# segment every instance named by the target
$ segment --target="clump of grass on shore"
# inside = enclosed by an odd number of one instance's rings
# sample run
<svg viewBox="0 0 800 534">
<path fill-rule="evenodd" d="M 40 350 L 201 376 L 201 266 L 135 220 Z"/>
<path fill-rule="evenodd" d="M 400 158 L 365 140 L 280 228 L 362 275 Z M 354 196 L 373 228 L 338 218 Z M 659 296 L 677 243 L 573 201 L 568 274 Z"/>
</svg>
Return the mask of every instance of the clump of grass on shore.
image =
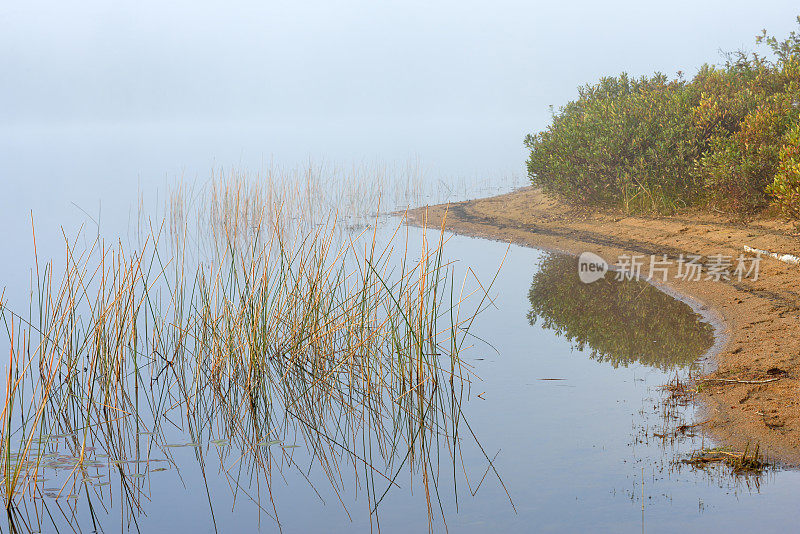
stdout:
<svg viewBox="0 0 800 534">
<path fill-rule="evenodd" d="M 675 461 L 695 468 L 704 469 L 717 465 L 723 465 L 730 469 L 730 473 L 734 475 L 752 475 L 761 476 L 767 469 L 775 467 L 761 452 L 759 443 L 753 448 L 748 444 L 743 451 L 734 451 L 726 447 L 703 447 L 692 452 L 688 458 L 682 458 Z M 680 436 L 694 436 L 694 432 L 710 421 L 702 421 L 691 423 L 683 422 L 676 414 L 695 402 L 698 391 L 698 386 L 691 375 L 682 378 L 677 375 L 661 388 L 667 395 L 661 400 L 662 418 L 664 425 L 664 429 L 655 435 L 663 440 L 674 440 Z"/>
<path fill-rule="evenodd" d="M 685 463 L 698 468 L 705 468 L 710 465 L 717 464 L 723 464 L 730 468 L 733 474 L 761 474 L 767 469 L 774 466 L 760 453 L 760 448 L 758 444 L 751 450 L 749 444 L 740 452 L 732 451 L 726 448 L 714 448 L 704 449 L 693 452 L 690 458 L 682 460 Z"/>
</svg>

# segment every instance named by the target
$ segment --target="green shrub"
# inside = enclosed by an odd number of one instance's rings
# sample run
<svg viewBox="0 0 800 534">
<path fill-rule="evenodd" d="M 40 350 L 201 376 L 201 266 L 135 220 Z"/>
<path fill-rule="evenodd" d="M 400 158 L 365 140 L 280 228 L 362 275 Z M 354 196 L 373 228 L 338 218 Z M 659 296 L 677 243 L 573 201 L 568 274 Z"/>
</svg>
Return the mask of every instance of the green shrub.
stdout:
<svg viewBox="0 0 800 534">
<path fill-rule="evenodd" d="M 708 201 L 720 210 L 750 212 L 766 207 L 770 198 L 764 194 L 765 189 L 772 181 L 777 171 L 783 139 L 791 120 L 785 98 L 781 96 L 769 100 L 746 115 L 740 124 L 738 130 L 729 135 L 719 135 L 712 138 L 708 148 L 698 161 L 697 172 L 702 179 Z"/>
<path fill-rule="evenodd" d="M 768 186 L 767 191 L 783 215 L 790 219 L 800 219 L 800 125 L 795 124 L 787 134 L 785 142 L 780 152 L 780 161 L 778 171 L 775 176 L 773 183 Z"/>
<path fill-rule="evenodd" d="M 800 35 L 793 31 L 785 41 L 763 34 L 756 41 L 770 47 L 775 60 L 757 54 L 731 53 L 723 66 L 703 66 L 690 82 L 680 77 L 671 80 L 661 74 L 636 79 L 625 75 L 603 78 L 596 84 L 579 88 L 579 97 L 554 113 L 552 122 L 543 132 L 525 137 L 525 145 L 531 152 L 526 166 L 532 183 L 573 203 L 621 208 L 627 211 L 672 211 L 681 206 L 704 203 L 724 211 L 743 213 L 758 211 L 774 201 L 785 215 L 800 218 L 800 205 L 797 194 L 797 134 L 789 134 L 797 124 L 800 101 Z"/>
<path fill-rule="evenodd" d="M 658 74 L 650 78 L 631 79 L 624 74 L 618 77 L 603 78 L 597 85 L 581 87 L 578 100 L 568 104 L 559 111 L 546 131 L 526 138 L 525 144 L 531 151 L 527 170 L 533 182 L 548 191 L 557 193 L 574 202 L 602 205 L 622 205 L 629 209 L 646 208 L 660 210 L 673 208 L 687 198 L 695 188 L 691 172 L 697 146 L 693 138 L 690 112 L 693 107 L 692 93 L 685 90 L 684 81 L 668 81 L 665 76 Z"/>
</svg>

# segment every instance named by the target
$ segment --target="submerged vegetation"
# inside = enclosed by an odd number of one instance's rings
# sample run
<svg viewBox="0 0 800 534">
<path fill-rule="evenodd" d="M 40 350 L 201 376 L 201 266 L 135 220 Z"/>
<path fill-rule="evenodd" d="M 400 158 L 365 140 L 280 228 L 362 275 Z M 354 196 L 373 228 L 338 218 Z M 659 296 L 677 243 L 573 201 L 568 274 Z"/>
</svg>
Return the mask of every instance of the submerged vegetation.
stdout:
<svg viewBox="0 0 800 534">
<path fill-rule="evenodd" d="M 723 66 L 704 65 L 690 81 L 680 73 L 673 80 L 662 74 L 637 78 L 626 75 L 602 78 L 597 84 L 580 87 L 578 99 L 558 109 L 546 131 L 526 137 L 525 144 L 530 150 L 528 174 L 533 183 L 574 203 L 620 208 L 629 211 L 670 212 L 689 205 L 707 205 L 722 211 L 752 213 L 774 204 L 786 218 L 800 219 L 800 34 L 793 32 L 782 41 L 763 32 L 756 41 L 770 49 L 771 56 L 741 52 L 729 54 Z"/>
<path fill-rule="evenodd" d="M 577 278 L 578 260 L 571 256 L 552 254 L 543 257 L 533 278 L 529 292 L 530 308 L 528 319 L 532 325 L 540 321 L 543 328 L 551 329 L 571 342 L 579 350 L 588 352 L 591 358 L 617 366 L 640 363 L 665 370 L 678 366 L 690 366 L 713 345 L 713 329 L 685 303 L 675 299 L 645 281 L 618 281 L 611 275 L 589 284 L 583 283 Z"/>
<path fill-rule="evenodd" d="M 194 447 L 205 479 L 210 446 L 217 450 L 220 476 L 227 478 L 233 494 L 254 502 L 260 511 L 281 526 L 273 476 L 292 466 L 314 487 L 313 473 L 326 480 L 346 511 L 345 491 L 364 492 L 372 520 L 379 524 L 379 505 L 403 472 L 422 488 L 431 526 L 437 515 L 445 521 L 439 486 L 441 473 L 463 474 L 472 492 L 473 485 L 462 462 L 462 449 L 469 441 L 483 454 L 488 472 L 497 473 L 462 413 L 462 402 L 469 394 L 473 371 L 459 358 L 469 339 L 469 327 L 482 306 L 487 287 L 471 292 L 455 282 L 453 266 L 445 258 L 443 232 L 423 229 L 420 243 L 413 243 L 399 225 L 391 232 L 379 231 L 377 221 L 357 234 L 340 231 L 338 216 L 306 212 L 301 225 L 292 219 L 303 213 L 303 190 L 275 192 L 237 175 L 216 178 L 205 190 L 189 194 L 179 187 L 170 197 L 167 215 L 153 220 L 140 215 L 137 245 L 107 244 L 99 237 L 84 249 L 66 238 L 64 263 L 35 261 L 30 310 L 21 314 L 0 298 L 8 358 L 0 447 L 4 498 L 14 530 L 57 529 L 75 521 L 78 495 L 93 523 L 98 521 L 98 505 L 114 488 L 123 500 L 124 521 L 134 527 L 147 497 L 146 477 L 174 465 L 173 447 Z M 349 467 L 355 488 L 342 473 Z"/>
<path fill-rule="evenodd" d="M 761 474 L 773 465 L 760 453 L 758 444 L 751 450 L 748 444 L 743 451 L 739 452 L 720 447 L 700 450 L 695 452 L 688 458 L 683 460 L 683 462 L 697 468 L 706 468 L 711 465 L 718 464 L 723 464 L 731 469 L 732 473 L 737 475 L 744 474 Z"/>
</svg>

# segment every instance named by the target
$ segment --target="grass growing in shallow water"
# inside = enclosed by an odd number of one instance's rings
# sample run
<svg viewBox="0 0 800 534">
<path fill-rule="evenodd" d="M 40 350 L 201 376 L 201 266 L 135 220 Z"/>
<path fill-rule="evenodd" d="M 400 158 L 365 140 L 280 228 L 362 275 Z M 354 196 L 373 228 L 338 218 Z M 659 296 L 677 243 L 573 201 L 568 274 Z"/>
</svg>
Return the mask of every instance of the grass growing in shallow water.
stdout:
<svg viewBox="0 0 800 534">
<path fill-rule="evenodd" d="M 743 452 L 738 452 L 732 451 L 726 448 L 715 448 L 705 449 L 692 453 L 691 457 L 682 461 L 697 468 L 704 468 L 712 464 L 722 463 L 730 468 L 733 474 L 760 474 L 773 465 L 760 453 L 760 449 L 758 444 L 751 450 L 748 443 Z"/>
<path fill-rule="evenodd" d="M 6 504 L 13 516 L 26 504 L 43 496 L 63 499 L 81 492 L 102 502 L 105 484 L 118 479 L 129 523 L 134 525 L 148 494 L 143 478 L 166 467 L 155 459 L 174 464 L 171 450 L 194 447 L 204 478 L 207 460 L 204 443 L 219 447 L 220 474 L 227 479 L 234 495 L 251 501 L 280 525 L 272 475 L 305 459 L 327 480 L 346 510 L 347 468 L 368 501 L 372 519 L 378 521 L 378 506 L 404 470 L 423 488 L 431 526 L 437 514 L 445 521 L 438 480 L 442 469 L 459 472 L 465 435 L 478 442 L 460 410 L 472 378 L 471 369 L 459 358 L 469 338 L 469 328 L 486 295 L 483 289 L 474 295 L 455 285 L 453 267 L 445 258 L 443 232 L 423 230 L 421 243 L 413 249 L 400 224 L 386 240 L 379 236 L 376 222 L 359 236 L 340 231 L 337 216 L 294 224 L 283 211 L 293 198 L 273 198 L 236 176 L 215 183 L 208 194 L 196 197 L 194 215 L 179 191 L 172 195 L 168 215 L 141 225 L 138 246 L 109 245 L 99 238 L 83 249 L 65 238 L 65 264 L 58 269 L 51 261 L 35 271 L 31 307 L 27 317 L 2 306 L 10 353 L 1 445 Z M 56 469 L 68 475 L 57 487 L 44 488 L 43 469 Z M 184 437 L 179 443 L 169 440 L 177 431 Z M 57 522 L 50 513 L 35 516 Z M 105 464 L 102 478 L 93 474 Z"/>
</svg>

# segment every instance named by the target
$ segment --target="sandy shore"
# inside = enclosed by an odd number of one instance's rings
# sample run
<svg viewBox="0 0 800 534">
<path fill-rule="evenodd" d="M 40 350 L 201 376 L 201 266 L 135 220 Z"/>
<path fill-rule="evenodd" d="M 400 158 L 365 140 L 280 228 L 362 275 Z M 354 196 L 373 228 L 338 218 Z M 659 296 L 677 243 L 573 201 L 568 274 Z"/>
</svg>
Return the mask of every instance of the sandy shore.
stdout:
<svg viewBox="0 0 800 534">
<path fill-rule="evenodd" d="M 800 291 L 800 267 L 769 258 L 760 260 L 758 279 L 707 280 L 689 281 L 675 278 L 678 263 L 673 260 L 666 284 L 668 288 L 708 306 L 723 321 L 723 343 L 716 355 L 716 369 L 706 378 L 756 382 L 770 380 L 765 383 L 705 382 L 701 395 L 709 422 L 703 426 L 712 436 L 737 449 L 756 442 L 773 459 L 792 465 L 800 465 Z M 446 228 L 453 232 L 576 254 L 590 250 L 613 264 L 620 255 L 645 255 L 648 265 L 651 254 L 675 260 L 681 254 L 708 257 L 720 254 L 737 258 L 747 246 L 763 250 L 800 255 L 800 234 L 789 224 L 776 219 L 762 218 L 744 221 L 726 215 L 690 210 L 666 217 L 630 217 L 616 213 L 576 209 L 553 199 L 531 187 L 508 194 L 459 203 L 421 208 L 410 213 L 410 221 L 420 223 L 425 216 L 429 226 L 440 225 L 446 213 Z"/>
</svg>

